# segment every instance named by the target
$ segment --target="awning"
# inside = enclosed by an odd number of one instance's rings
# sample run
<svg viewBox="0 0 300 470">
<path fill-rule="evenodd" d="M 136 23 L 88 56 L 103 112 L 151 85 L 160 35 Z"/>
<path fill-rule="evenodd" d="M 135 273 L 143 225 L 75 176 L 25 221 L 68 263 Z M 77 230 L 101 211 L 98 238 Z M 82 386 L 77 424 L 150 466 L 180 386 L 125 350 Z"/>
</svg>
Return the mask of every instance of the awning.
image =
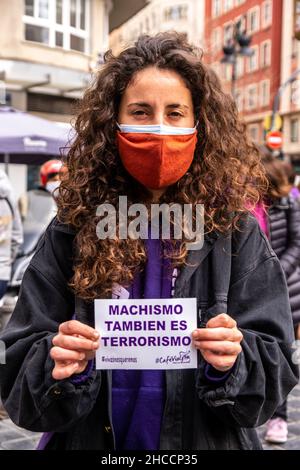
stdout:
<svg viewBox="0 0 300 470">
<path fill-rule="evenodd" d="M 59 125 L 55 123 L 7 106 L 0 106 L 0 162 L 8 163 L 37 164 L 41 163 L 52 157 L 59 157 L 75 135 L 70 127 Z"/>
</svg>

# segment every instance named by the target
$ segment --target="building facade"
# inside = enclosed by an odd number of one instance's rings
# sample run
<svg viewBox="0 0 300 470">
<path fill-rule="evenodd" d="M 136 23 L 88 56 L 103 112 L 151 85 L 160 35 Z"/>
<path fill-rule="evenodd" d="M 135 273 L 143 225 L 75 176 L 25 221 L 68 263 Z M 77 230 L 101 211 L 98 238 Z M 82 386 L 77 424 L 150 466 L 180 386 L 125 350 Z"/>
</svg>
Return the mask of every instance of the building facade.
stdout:
<svg viewBox="0 0 300 470">
<path fill-rule="evenodd" d="M 298 18 L 300 13 L 300 2 L 295 2 L 295 0 L 283 0 L 283 24 L 282 35 L 281 58 L 281 83 L 283 84 L 288 81 L 293 73 L 295 76 L 295 80 L 284 88 L 281 95 L 279 111 L 283 121 L 283 149 L 286 154 L 289 155 L 299 175 L 300 172 L 300 81 L 300 41 L 295 36 L 295 30 L 294 26 L 295 22 L 296 7 L 296 3 L 298 3 Z"/>
<path fill-rule="evenodd" d="M 115 28 L 110 34 L 109 43 L 110 47 L 114 53 L 118 53 L 125 47 L 131 44 L 142 34 L 148 34 L 152 35 L 162 31 L 174 30 L 181 33 L 185 34 L 188 40 L 198 46 L 202 45 L 204 33 L 204 16 L 205 0 L 149 0 L 147 5 L 135 15 L 118 28 Z"/>
<path fill-rule="evenodd" d="M 0 31 L 0 102 L 68 126 L 74 112 L 74 101 L 81 97 L 91 78 L 91 74 L 101 62 L 104 52 L 108 49 L 109 27 L 110 19 L 116 26 L 145 5 L 146 0 L 129 0 L 125 10 L 123 0 L 1 0 L 1 16 L 3 20 Z M 38 169 L 25 165 L 9 165 L 9 175 L 18 194 L 24 192 L 38 173 Z"/>
<path fill-rule="evenodd" d="M 1 5 L 3 21 L 0 33 L 0 71 L 2 83 L 5 87 L 9 104 L 23 110 L 27 110 L 52 120 L 68 121 L 71 114 L 69 105 L 74 98 L 79 98 L 90 78 L 90 73 L 99 53 L 108 48 L 108 24 L 109 2 L 101 0 L 3 0 Z"/>
<path fill-rule="evenodd" d="M 281 51 L 282 29 L 282 18 L 283 0 L 206 0 L 205 47 L 205 59 L 215 70 L 222 81 L 225 90 L 230 92 L 232 84 L 232 64 L 220 63 L 224 55 L 223 48 L 232 38 L 234 25 L 240 20 L 241 31 L 246 31 L 252 38 L 250 46 L 254 52 L 251 57 L 237 55 L 237 73 L 235 85 L 235 98 L 240 112 L 246 121 L 249 134 L 255 142 L 263 143 L 265 138 L 264 122 L 267 116 L 270 116 L 274 97 L 281 82 Z"/>
</svg>

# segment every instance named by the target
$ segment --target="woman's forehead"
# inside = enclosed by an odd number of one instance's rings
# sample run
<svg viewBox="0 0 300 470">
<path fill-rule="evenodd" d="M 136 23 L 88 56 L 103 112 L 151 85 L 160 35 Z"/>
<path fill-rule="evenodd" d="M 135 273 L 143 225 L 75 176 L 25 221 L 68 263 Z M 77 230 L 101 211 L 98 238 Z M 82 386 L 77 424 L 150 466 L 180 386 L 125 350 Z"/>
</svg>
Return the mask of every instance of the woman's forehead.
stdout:
<svg viewBox="0 0 300 470">
<path fill-rule="evenodd" d="M 173 84 L 179 86 L 186 86 L 185 82 L 181 76 L 177 71 L 170 69 L 164 69 L 156 67 L 150 66 L 135 73 L 127 88 L 134 87 L 143 86 L 150 82 L 153 84 L 160 83 L 168 85 L 169 84 Z"/>
<path fill-rule="evenodd" d="M 124 93 L 124 97 L 127 102 L 139 102 L 145 100 L 155 100 L 155 98 L 165 98 L 170 102 L 170 95 L 172 98 L 171 102 L 183 102 L 191 100 L 191 94 L 183 79 L 176 71 L 165 69 L 160 69 L 153 67 L 149 67 L 137 73 L 127 87 Z"/>
</svg>

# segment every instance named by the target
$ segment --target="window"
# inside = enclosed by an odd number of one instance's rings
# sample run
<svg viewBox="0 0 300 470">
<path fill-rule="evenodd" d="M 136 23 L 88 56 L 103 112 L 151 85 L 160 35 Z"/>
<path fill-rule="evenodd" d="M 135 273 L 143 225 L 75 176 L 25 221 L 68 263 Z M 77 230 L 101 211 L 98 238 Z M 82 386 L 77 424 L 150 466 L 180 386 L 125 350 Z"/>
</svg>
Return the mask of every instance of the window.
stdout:
<svg viewBox="0 0 300 470">
<path fill-rule="evenodd" d="M 81 0 L 80 3 L 80 29 L 85 30 L 86 28 L 86 7 L 85 0 Z"/>
<path fill-rule="evenodd" d="M 38 17 L 47 19 L 49 14 L 49 9 L 48 0 L 40 0 L 38 3 Z"/>
<path fill-rule="evenodd" d="M 233 25 L 230 21 L 230 23 L 224 25 L 224 43 L 225 45 L 233 39 Z"/>
<path fill-rule="evenodd" d="M 29 111 L 38 112 L 44 112 L 57 114 L 68 115 L 73 115 L 74 100 L 73 99 L 60 96 L 49 95 L 29 92 L 27 96 L 28 100 L 27 106 Z"/>
<path fill-rule="evenodd" d="M 152 26 L 155 30 L 156 26 L 156 15 L 154 11 L 152 13 Z"/>
<path fill-rule="evenodd" d="M 238 56 L 237 59 L 237 66 L 236 70 L 237 78 L 240 78 L 244 73 L 244 57 L 240 56 Z"/>
<path fill-rule="evenodd" d="M 58 47 L 63 47 L 63 33 L 56 31 L 55 36 L 55 45 Z"/>
<path fill-rule="evenodd" d="M 271 25 L 272 21 L 272 1 L 270 0 L 265 0 L 262 5 L 261 18 L 262 24 L 262 28 L 265 28 Z"/>
<path fill-rule="evenodd" d="M 260 85 L 260 103 L 262 107 L 269 106 L 270 100 L 270 80 L 263 80 Z"/>
<path fill-rule="evenodd" d="M 214 72 L 215 72 L 218 77 L 222 76 L 221 75 L 221 66 L 223 65 L 219 63 L 221 62 L 215 62 L 211 64 L 211 67 Z"/>
<path fill-rule="evenodd" d="M 257 85 L 249 85 L 247 89 L 246 108 L 246 109 L 250 110 L 256 108 L 257 104 Z"/>
<path fill-rule="evenodd" d="M 222 31 L 220 27 L 216 28 L 212 31 L 211 44 L 212 51 L 215 52 L 221 49 L 222 43 Z"/>
<path fill-rule="evenodd" d="M 293 81 L 291 85 L 291 92 L 290 97 L 291 103 L 298 107 L 300 106 L 300 80 L 298 79 L 297 79 Z"/>
<path fill-rule="evenodd" d="M 80 30 L 85 30 L 86 28 L 86 1 L 84 0 L 71 0 L 70 7 L 70 26 L 76 28 Z"/>
<path fill-rule="evenodd" d="M 252 47 L 253 53 L 247 60 L 248 60 L 248 73 L 250 73 L 256 71 L 258 68 L 258 47 L 257 45 Z"/>
<path fill-rule="evenodd" d="M 37 42 L 45 44 L 49 44 L 49 28 L 46 28 L 34 25 L 26 24 L 25 27 L 25 34 L 26 40 Z"/>
<path fill-rule="evenodd" d="M 248 33 L 251 34 L 258 31 L 259 29 L 259 11 L 260 11 L 258 6 L 256 6 L 248 11 Z"/>
<path fill-rule="evenodd" d="M 88 26 L 88 20 L 90 0 L 25 0 L 25 9 L 23 19 L 25 26 L 25 40 L 46 44 L 52 47 L 61 47 L 82 52 L 88 53 L 88 41 L 89 35 Z"/>
<path fill-rule="evenodd" d="M 255 142 L 258 142 L 259 138 L 259 126 L 258 124 L 248 125 L 248 133 L 251 140 Z"/>
<path fill-rule="evenodd" d="M 247 26 L 246 23 L 246 15 L 241 15 L 243 16 L 239 16 L 235 18 L 234 23 L 237 24 L 238 24 L 239 21 L 240 23 L 240 30 L 241 32 L 245 32 L 247 28 L 245 27 Z"/>
<path fill-rule="evenodd" d="M 47 19 L 49 14 L 49 0 L 25 0 L 25 14 L 32 17 Z"/>
<path fill-rule="evenodd" d="M 232 65 L 230 64 L 225 64 L 227 63 L 223 64 L 223 70 L 222 77 L 223 75 L 223 80 L 228 82 L 232 80 Z"/>
<path fill-rule="evenodd" d="M 292 58 L 294 59 L 298 59 L 299 49 L 299 40 L 297 38 L 293 38 L 292 43 Z"/>
<path fill-rule="evenodd" d="M 63 14 L 63 0 L 56 0 L 56 23 L 58 24 L 62 24 Z"/>
<path fill-rule="evenodd" d="M 235 6 L 239 6 L 243 4 L 243 2 L 244 4 L 246 0 L 235 0 Z"/>
<path fill-rule="evenodd" d="M 232 0 L 224 0 L 224 4 L 223 9 L 224 7 L 224 13 L 228 11 L 233 8 L 234 1 Z"/>
<path fill-rule="evenodd" d="M 150 18 L 146 17 L 145 22 L 145 30 L 148 34 L 150 30 L 150 24 L 149 19 Z"/>
<path fill-rule="evenodd" d="M 77 1 L 75 0 L 71 0 L 70 9 L 70 25 L 74 27 L 76 27 L 76 19 Z"/>
<path fill-rule="evenodd" d="M 212 17 L 217 17 L 221 15 L 222 1 L 223 0 L 212 0 Z"/>
<path fill-rule="evenodd" d="M 84 52 L 85 46 L 85 42 L 83 38 L 79 37 L 76 35 L 71 34 L 70 37 L 70 49 L 78 51 Z"/>
<path fill-rule="evenodd" d="M 240 113 L 243 109 L 243 101 L 244 103 L 243 91 L 241 89 L 237 89 L 235 92 L 235 99 L 238 110 Z"/>
<path fill-rule="evenodd" d="M 165 21 L 175 21 L 180 20 L 187 19 L 188 11 L 188 5 L 176 5 L 178 6 L 173 6 L 166 9 L 165 10 L 164 15 Z"/>
<path fill-rule="evenodd" d="M 299 141 L 299 120 L 297 119 L 291 119 L 290 124 L 290 141 L 295 143 Z"/>
<path fill-rule="evenodd" d="M 34 0 L 25 0 L 25 14 L 29 16 L 34 16 Z"/>
<path fill-rule="evenodd" d="M 261 58 L 261 67 L 267 67 L 271 65 L 271 40 L 268 40 L 261 43 L 260 60 Z"/>
</svg>

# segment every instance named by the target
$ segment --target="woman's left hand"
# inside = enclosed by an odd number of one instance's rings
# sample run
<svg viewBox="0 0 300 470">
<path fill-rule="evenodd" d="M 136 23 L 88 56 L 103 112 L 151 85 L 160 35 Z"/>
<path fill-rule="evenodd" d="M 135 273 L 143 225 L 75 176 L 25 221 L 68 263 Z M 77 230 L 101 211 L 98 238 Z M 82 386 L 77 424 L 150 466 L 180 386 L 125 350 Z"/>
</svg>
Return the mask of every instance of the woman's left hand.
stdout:
<svg viewBox="0 0 300 470">
<path fill-rule="evenodd" d="M 200 328 L 194 331 L 192 335 L 194 346 L 199 349 L 203 357 L 211 366 L 220 371 L 226 371 L 232 368 L 238 355 L 242 350 L 240 343 L 244 337 L 237 327 L 236 321 L 228 315 L 224 313 L 210 319 L 207 323 L 205 328 Z"/>
</svg>

